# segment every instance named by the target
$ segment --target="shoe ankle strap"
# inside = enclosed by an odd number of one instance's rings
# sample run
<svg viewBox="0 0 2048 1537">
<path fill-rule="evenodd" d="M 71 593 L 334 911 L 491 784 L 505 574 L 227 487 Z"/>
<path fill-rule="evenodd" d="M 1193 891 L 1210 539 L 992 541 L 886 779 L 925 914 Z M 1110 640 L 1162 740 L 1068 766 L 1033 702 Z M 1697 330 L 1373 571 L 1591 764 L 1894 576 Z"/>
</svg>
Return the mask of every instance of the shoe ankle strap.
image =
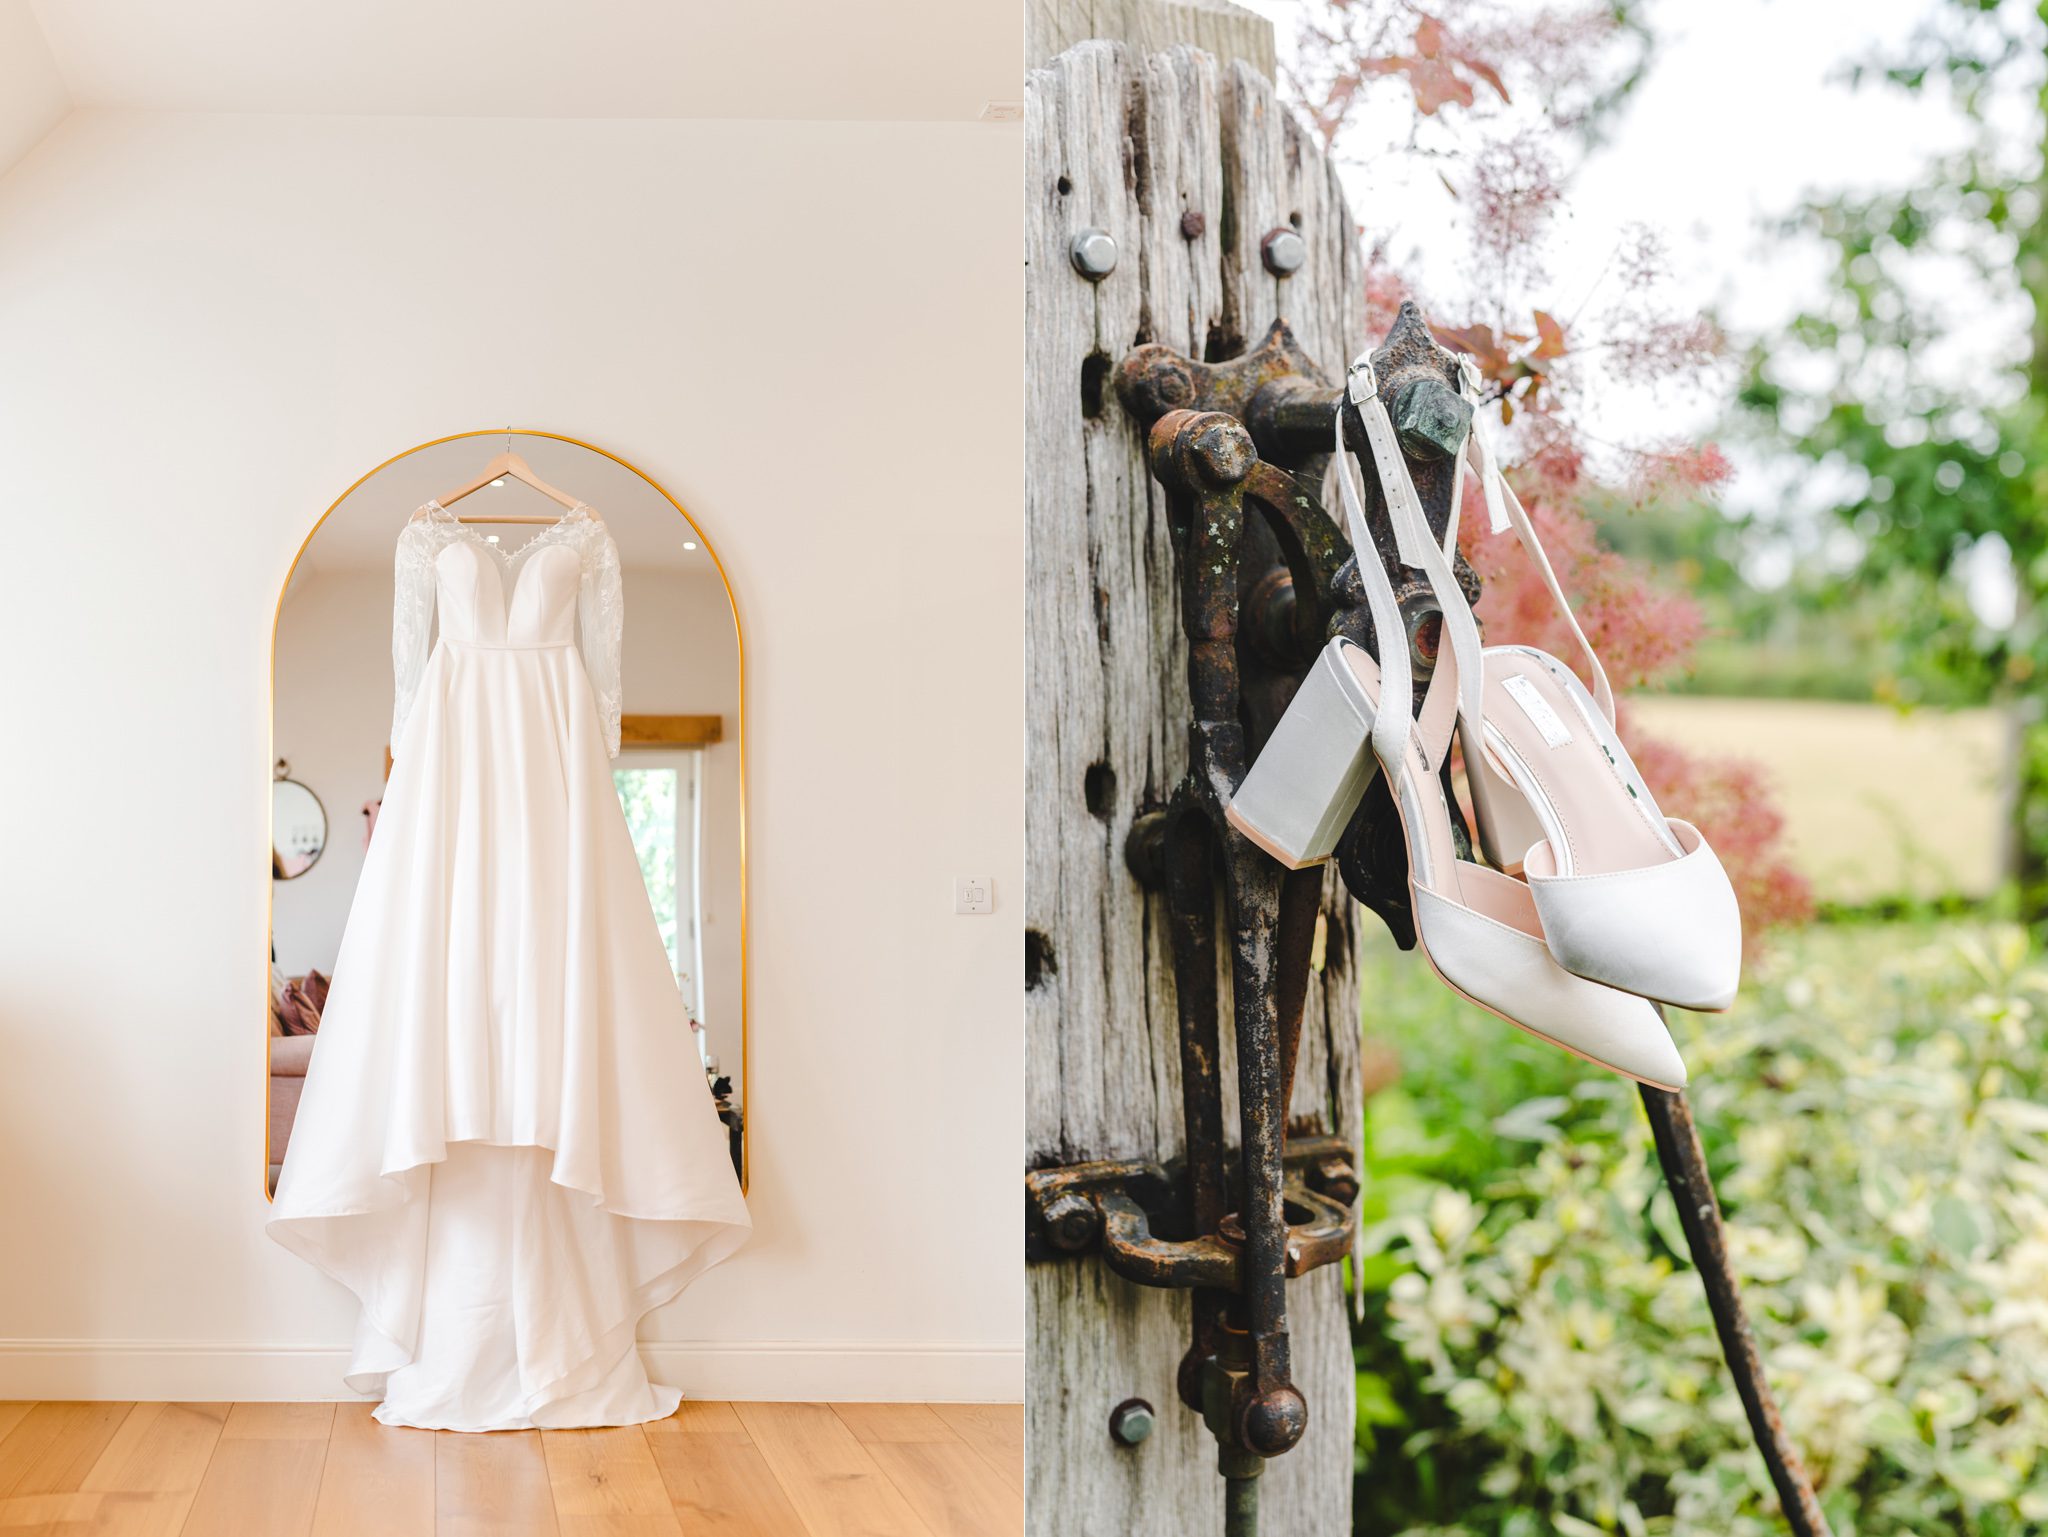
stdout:
<svg viewBox="0 0 2048 1537">
<path fill-rule="evenodd" d="M 1385 498 L 1397 559 L 1424 574 L 1443 616 L 1444 641 L 1424 704 L 1423 756 L 1432 772 L 1448 751 L 1453 723 L 1463 719 L 1477 735 L 1483 696 L 1482 647 L 1477 627 L 1450 565 L 1456 534 L 1456 494 L 1462 490 L 1462 464 L 1455 475 L 1454 502 L 1442 545 L 1433 536 L 1391 422 L 1368 354 L 1355 361 L 1347 377 L 1347 397 L 1359 412 Z M 1348 530 L 1373 621 L 1381 673 L 1381 700 L 1374 727 L 1375 748 L 1384 763 L 1402 763 L 1414 724 L 1407 632 L 1381 555 L 1365 520 L 1362 499 L 1352 480 L 1341 406 L 1335 421 L 1335 465 Z M 1440 689 L 1455 694 L 1456 713 L 1437 705 Z"/>
<path fill-rule="evenodd" d="M 1612 688 L 1603 666 L 1577 618 L 1528 515 L 1505 475 L 1479 397 L 1483 380 L 1469 354 L 1457 354 L 1462 394 L 1473 407 L 1473 417 L 1465 446 L 1459 455 L 1460 483 L 1454 491 L 1451 527 L 1455 528 L 1458 498 L 1462 493 L 1462 471 L 1468 458 L 1479 479 L 1488 510 L 1491 532 L 1500 533 L 1512 527 L 1584 656 L 1592 677 L 1594 698 L 1610 725 L 1615 721 L 1616 709 Z"/>
</svg>

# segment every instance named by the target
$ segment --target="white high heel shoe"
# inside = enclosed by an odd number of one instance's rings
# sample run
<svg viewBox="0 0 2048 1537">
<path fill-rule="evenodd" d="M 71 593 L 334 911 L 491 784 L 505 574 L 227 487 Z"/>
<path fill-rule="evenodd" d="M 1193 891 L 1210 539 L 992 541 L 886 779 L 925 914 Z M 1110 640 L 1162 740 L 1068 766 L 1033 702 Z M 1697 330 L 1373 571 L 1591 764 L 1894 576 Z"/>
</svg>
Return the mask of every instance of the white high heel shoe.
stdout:
<svg viewBox="0 0 2048 1537">
<path fill-rule="evenodd" d="M 1294 869 L 1329 857 L 1377 768 L 1388 773 L 1406 839 L 1416 931 L 1424 956 L 1451 989 L 1521 1029 L 1640 1082 L 1675 1091 L 1687 1082 L 1683 1062 L 1655 1010 L 1641 998 L 1574 975 L 1559 965 L 1546 944 L 1531 889 L 1516 879 L 1457 857 L 1439 771 L 1464 705 L 1477 715 L 1482 663 L 1476 627 L 1462 601 L 1444 617 L 1454 643 L 1439 657 L 1419 718 L 1410 715 L 1412 688 L 1405 633 L 1392 588 L 1368 531 L 1346 457 L 1341 411 L 1336 427 L 1337 467 L 1349 530 L 1383 657 L 1381 663 L 1342 637 L 1326 646 L 1226 813 L 1239 832 Z M 1349 392 L 1362 411 L 1405 562 L 1450 575 L 1448 556 L 1430 537 L 1367 360 L 1353 366 Z"/>
<path fill-rule="evenodd" d="M 1615 730 L 1615 699 L 1600 660 L 1577 621 L 1526 513 L 1504 477 L 1478 410 L 1476 371 L 1460 358 L 1465 393 L 1476 409 L 1460 472 L 1468 457 L 1481 483 L 1495 533 L 1512 526 L 1584 655 L 1595 688 L 1591 693 L 1561 661 L 1533 647 L 1495 646 L 1483 651 L 1483 706 L 1460 720 L 1481 848 L 1493 864 L 1528 881 L 1551 953 L 1570 972 L 1656 1001 L 1705 1012 L 1728 1008 L 1739 985 L 1742 945 L 1740 909 L 1724 869 L 1695 826 L 1663 815 Z M 1439 606 L 1470 614 L 1446 563 L 1442 580 L 1429 573 Z"/>
</svg>

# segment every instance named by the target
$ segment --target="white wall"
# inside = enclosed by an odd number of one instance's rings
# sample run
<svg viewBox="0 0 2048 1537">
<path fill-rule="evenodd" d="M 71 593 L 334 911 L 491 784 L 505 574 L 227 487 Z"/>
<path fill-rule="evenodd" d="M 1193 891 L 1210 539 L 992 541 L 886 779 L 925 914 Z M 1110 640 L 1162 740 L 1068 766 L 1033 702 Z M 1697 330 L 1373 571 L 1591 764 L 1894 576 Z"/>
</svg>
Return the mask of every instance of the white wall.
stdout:
<svg viewBox="0 0 2048 1537">
<path fill-rule="evenodd" d="M 691 1392 L 748 1396 L 1015 1396 L 1021 1388 L 1021 1282 L 1015 1187 L 1020 1128 L 1021 576 L 1019 141 L 1013 129 L 968 125 L 485 121 L 152 115 L 76 112 L 0 182 L 0 468 L 7 546 L 0 568 L 0 807 L 0 1395 L 219 1396 L 331 1392 L 353 1321 L 352 1299 L 264 1238 L 261 1180 L 268 630 L 287 564 L 319 511 L 373 463 L 435 435 L 515 421 L 613 447 L 677 492 L 716 542 L 736 586 L 747 645 L 753 957 L 754 1241 L 649 1325 L 656 1362 Z M 995 918 L 953 916 L 950 877 L 989 869 L 998 881 Z"/>
</svg>

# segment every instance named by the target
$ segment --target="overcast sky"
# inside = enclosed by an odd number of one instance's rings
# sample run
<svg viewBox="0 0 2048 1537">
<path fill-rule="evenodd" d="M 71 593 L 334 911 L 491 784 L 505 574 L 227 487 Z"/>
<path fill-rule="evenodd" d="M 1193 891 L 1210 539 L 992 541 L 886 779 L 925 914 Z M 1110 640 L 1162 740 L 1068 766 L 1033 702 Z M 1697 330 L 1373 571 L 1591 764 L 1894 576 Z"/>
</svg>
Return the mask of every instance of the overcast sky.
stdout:
<svg viewBox="0 0 2048 1537">
<path fill-rule="evenodd" d="M 1933 156 L 1967 143 L 1968 130 L 1946 103 L 1875 86 L 1853 91 L 1842 75 L 1849 61 L 1905 40 L 1933 0 L 1653 0 L 1644 13 L 1658 41 L 1647 77 L 1613 123 L 1607 141 L 1572 175 L 1549 259 L 1550 293 L 1538 302 L 1562 316 L 1576 313 L 1629 224 L 1648 223 L 1665 235 L 1675 271 L 1670 300 L 1678 310 L 1712 308 L 1737 340 L 1767 332 L 1821 292 L 1826 269 L 1819 250 L 1784 244 L 1770 228 L 1808 193 L 1902 185 L 1918 177 Z M 1405 138 L 1413 108 L 1391 86 L 1375 93 L 1375 116 L 1361 119 L 1347 147 L 1362 153 L 1344 169 L 1353 210 L 1370 231 L 1391 233 L 1394 260 L 1432 292 L 1451 297 L 1466 290 L 1461 268 L 1470 246 L 1459 233 L 1439 235 L 1458 218 L 1457 206 L 1426 156 L 1370 152 Z M 1724 417 L 1733 372 L 1705 395 L 1651 400 L 1637 391 L 1598 393 L 1592 402 L 1604 435 L 1624 442 L 1671 436 L 1708 437 Z M 1724 497 L 1731 510 L 1749 510 L 1787 495 L 1783 473 L 1739 453 L 1737 481 Z M 1284 58 L 1305 0 L 1246 0 L 1276 22 Z"/>
</svg>

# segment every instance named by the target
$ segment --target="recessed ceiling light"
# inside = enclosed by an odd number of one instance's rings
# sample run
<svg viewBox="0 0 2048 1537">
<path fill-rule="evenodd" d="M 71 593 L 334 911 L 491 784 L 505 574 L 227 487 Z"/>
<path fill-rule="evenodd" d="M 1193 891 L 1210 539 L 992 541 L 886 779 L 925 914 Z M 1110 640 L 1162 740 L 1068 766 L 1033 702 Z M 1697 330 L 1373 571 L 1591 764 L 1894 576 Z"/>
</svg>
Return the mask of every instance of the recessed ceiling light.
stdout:
<svg viewBox="0 0 2048 1537">
<path fill-rule="evenodd" d="M 506 482 L 502 476 L 491 481 L 490 484 L 493 488 L 501 488 L 505 486 Z"/>
<path fill-rule="evenodd" d="M 501 536 L 493 534 L 486 536 L 486 542 L 495 545 L 501 543 Z"/>
<path fill-rule="evenodd" d="M 682 547 L 685 551 L 694 551 L 698 549 L 698 545 L 695 542 L 685 541 Z"/>
</svg>

